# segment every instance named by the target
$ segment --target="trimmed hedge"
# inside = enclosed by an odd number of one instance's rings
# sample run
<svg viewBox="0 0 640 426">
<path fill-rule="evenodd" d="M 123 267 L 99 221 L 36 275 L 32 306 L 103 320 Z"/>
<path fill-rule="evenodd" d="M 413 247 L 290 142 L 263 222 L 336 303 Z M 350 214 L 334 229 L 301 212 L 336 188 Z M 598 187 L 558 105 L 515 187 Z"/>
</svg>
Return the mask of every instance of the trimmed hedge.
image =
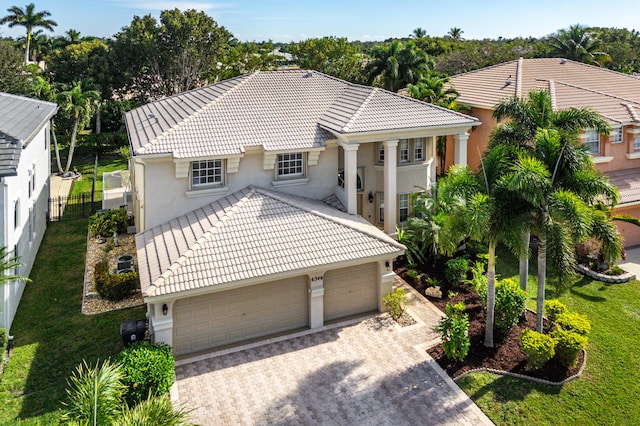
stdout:
<svg viewBox="0 0 640 426">
<path fill-rule="evenodd" d="M 153 345 L 147 342 L 136 342 L 118 354 L 115 360 L 122 368 L 123 377 L 121 382 L 127 386 L 124 397 L 130 407 L 146 399 L 150 394 L 155 395 L 167 394 L 174 381 L 174 370 L 175 358 L 172 353 L 170 346 L 163 344 Z"/>
<path fill-rule="evenodd" d="M 587 345 L 588 341 L 588 337 L 572 331 L 559 328 L 551 334 L 556 341 L 556 356 L 561 363 L 567 367 L 574 367 L 577 363 L 579 354 Z"/>
<path fill-rule="evenodd" d="M 564 330 L 574 332 L 578 334 L 587 337 L 591 329 L 590 323 L 586 317 L 575 312 L 565 312 L 565 313 L 558 315 L 555 322 L 556 326 Z"/>
<path fill-rule="evenodd" d="M 545 301 L 544 311 L 547 316 L 548 320 L 553 324 L 555 324 L 558 316 L 568 312 L 568 308 L 563 303 L 556 299 L 555 299 Z"/>
<path fill-rule="evenodd" d="M 130 272 L 119 274 L 113 274 L 109 272 L 108 264 L 107 260 L 102 260 L 96 264 L 94 271 L 94 277 L 96 290 L 102 298 L 113 301 L 119 301 L 126 297 L 138 287 L 139 283 L 139 274 L 136 272 Z"/>
<path fill-rule="evenodd" d="M 543 334 L 536 331 L 527 329 L 523 333 L 521 337 L 521 342 L 527 361 L 527 366 L 536 369 L 545 365 L 555 354 L 555 347 L 556 343 L 555 339 L 548 335 Z"/>
</svg>

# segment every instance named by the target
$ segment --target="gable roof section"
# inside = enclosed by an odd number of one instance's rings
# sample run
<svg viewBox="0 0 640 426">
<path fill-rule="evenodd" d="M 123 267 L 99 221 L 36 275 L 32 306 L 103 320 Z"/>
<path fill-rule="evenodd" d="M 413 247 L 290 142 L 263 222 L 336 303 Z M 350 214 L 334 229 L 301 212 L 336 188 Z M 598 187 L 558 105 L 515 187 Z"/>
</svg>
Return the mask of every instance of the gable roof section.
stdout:
<svg viewBox="0 0 640 426">
<path fill-rule="evenodd" d="M 319 201 L 283 194 L 254 187 L 248 187 L 235 193 L 180 217 L 136 235 L 136 242 L 142 292 L 145 297 L 168 295 L 241 281 L 284 274 L 307 269 L 384 256 L 393 257 L 402 254 L 404 247 L 361 218 L 341 212 Z"/>
<path fill-rule="evenodd" d="M 58 108 L 56 104 L 5 93 L 0 93 L 0 176 L 12 176 L 16 175 L 22 147 L 27 145 L 40 130 L 55 114 Z"/>
<path fill-rule="evenodd" d="M 449 79 L 460 94 L 458 102 L 476 107 L 492 110 L 494 106 L 503 100 L 516 95 L 526 97 L 531 90 L 543 88 L 547 90 L 553 87 L 553 97 L 558 109 L 564 109 L 572 107 L 588 107 L 601 113 L 613 126 L 617 125 L 636 122 L 634 115 L 640 114 L 640 78 L 598 67 L 560 58 L 520 59 L 454 76 Z"/>
<path fill-rule="evenodd" d="M 477 125 L 477 119 L 379 89 L 357 85 L 314 71 L 288 69 L 253 73 L 150 103 L 127 113 L 125 119 L 134 155 L 171 153 L 175 158 L 191 158 L 240 154 L 246 147 L 259 146 L 268 151 L 300 150 L 319 148 L 338 134 L 430 127 L 442 125 Z"/>
</svg>

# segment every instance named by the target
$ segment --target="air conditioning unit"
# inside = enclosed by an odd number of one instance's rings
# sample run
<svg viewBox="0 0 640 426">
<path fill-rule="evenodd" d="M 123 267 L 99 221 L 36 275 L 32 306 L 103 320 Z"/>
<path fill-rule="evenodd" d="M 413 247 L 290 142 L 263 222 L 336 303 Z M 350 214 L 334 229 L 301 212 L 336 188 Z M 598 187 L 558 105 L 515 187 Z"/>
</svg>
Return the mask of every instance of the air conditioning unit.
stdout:
<svg viewBox="0 0 640 426">
<path fill-rule="evenodd" d="M 133 264 L 134 258 L 132 254 L 125 254 L 117 258 L 117 267 L 116 269 L 118 274 L 128 272 L 134 272 L 134 268 Z"/>
</svg>

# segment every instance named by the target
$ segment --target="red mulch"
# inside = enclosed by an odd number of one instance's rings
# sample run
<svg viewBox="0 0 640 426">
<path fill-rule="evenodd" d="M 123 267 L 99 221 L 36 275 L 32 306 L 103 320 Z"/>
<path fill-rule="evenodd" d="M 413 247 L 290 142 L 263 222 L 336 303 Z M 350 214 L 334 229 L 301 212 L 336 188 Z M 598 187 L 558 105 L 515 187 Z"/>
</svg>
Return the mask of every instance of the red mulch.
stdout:
<svg viewBox="0 0 640 426">
<path fill-rule="evenodd" d="M 486 318 L 480 297 L 475 291 L 466 287 L 455 289 L 460 293 L 452 298 L 448 298 L 446 289 L 443 293 L 443 299 L 427 298 L 444 313 L 447 302 L 455 304 L 461 301 L 466 305 L 466 311 L 469 315 L 469 333 L 471 345 L 467 358 L 462 362 L 450 361 L 445 355 L 441 344 L 426 350 L 450 376 L 455 378 L 468 371 L 481 368 L 487 368 L 515 373 L 546 380 L 552 382 L 559 382 L 577 373 L 584 362 L 584 355 L 581 354 L 576 367 L 568 369 L 554 359 L 550 360 L 543 368 L 536 370 L 527 370 L 526 361 L 520 342 L 520 337 L 523 331 L 527 328 L 535 330 L 536 322 L 536 314 L 529 311 L 526 312 L 526 321 L 522 320 L 504 336 L 494 334 L 494 348 L 488 348 L 483 345 Z M 414 280 L 401 274 L 406 281 L 424 295 L 424 287 L 419 279 Z"/>
</svg>

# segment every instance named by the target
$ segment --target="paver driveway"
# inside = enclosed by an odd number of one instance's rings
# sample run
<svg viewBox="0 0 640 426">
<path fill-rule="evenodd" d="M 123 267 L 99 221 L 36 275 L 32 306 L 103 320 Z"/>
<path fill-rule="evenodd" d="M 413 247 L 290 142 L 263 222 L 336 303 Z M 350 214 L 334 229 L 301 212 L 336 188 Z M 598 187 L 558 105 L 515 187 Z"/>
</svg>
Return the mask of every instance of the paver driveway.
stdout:
<svg viewBox="0 0 640 426">
<path fill-rule="evenodd" d="M 489 420 L 424 351 L 435 339 L 432 329 L 439 316 L 435 309 L 418 301 L 410 307 L 412 316 L 418 320 L 417 325 L 401 328 L 385 314 L 325 328 L 318 332 L 305 332 L 295 337 L 275 342 L 257 344 L 239 351 L 223 352 L 216 355 L 176 363 L 177 396 L 182 404 L 194 409 L 191 420 L 201 425 L 233 424 L 262 424 L 429 425 L 471 425 L 492 424 Z"/>
</svg>

